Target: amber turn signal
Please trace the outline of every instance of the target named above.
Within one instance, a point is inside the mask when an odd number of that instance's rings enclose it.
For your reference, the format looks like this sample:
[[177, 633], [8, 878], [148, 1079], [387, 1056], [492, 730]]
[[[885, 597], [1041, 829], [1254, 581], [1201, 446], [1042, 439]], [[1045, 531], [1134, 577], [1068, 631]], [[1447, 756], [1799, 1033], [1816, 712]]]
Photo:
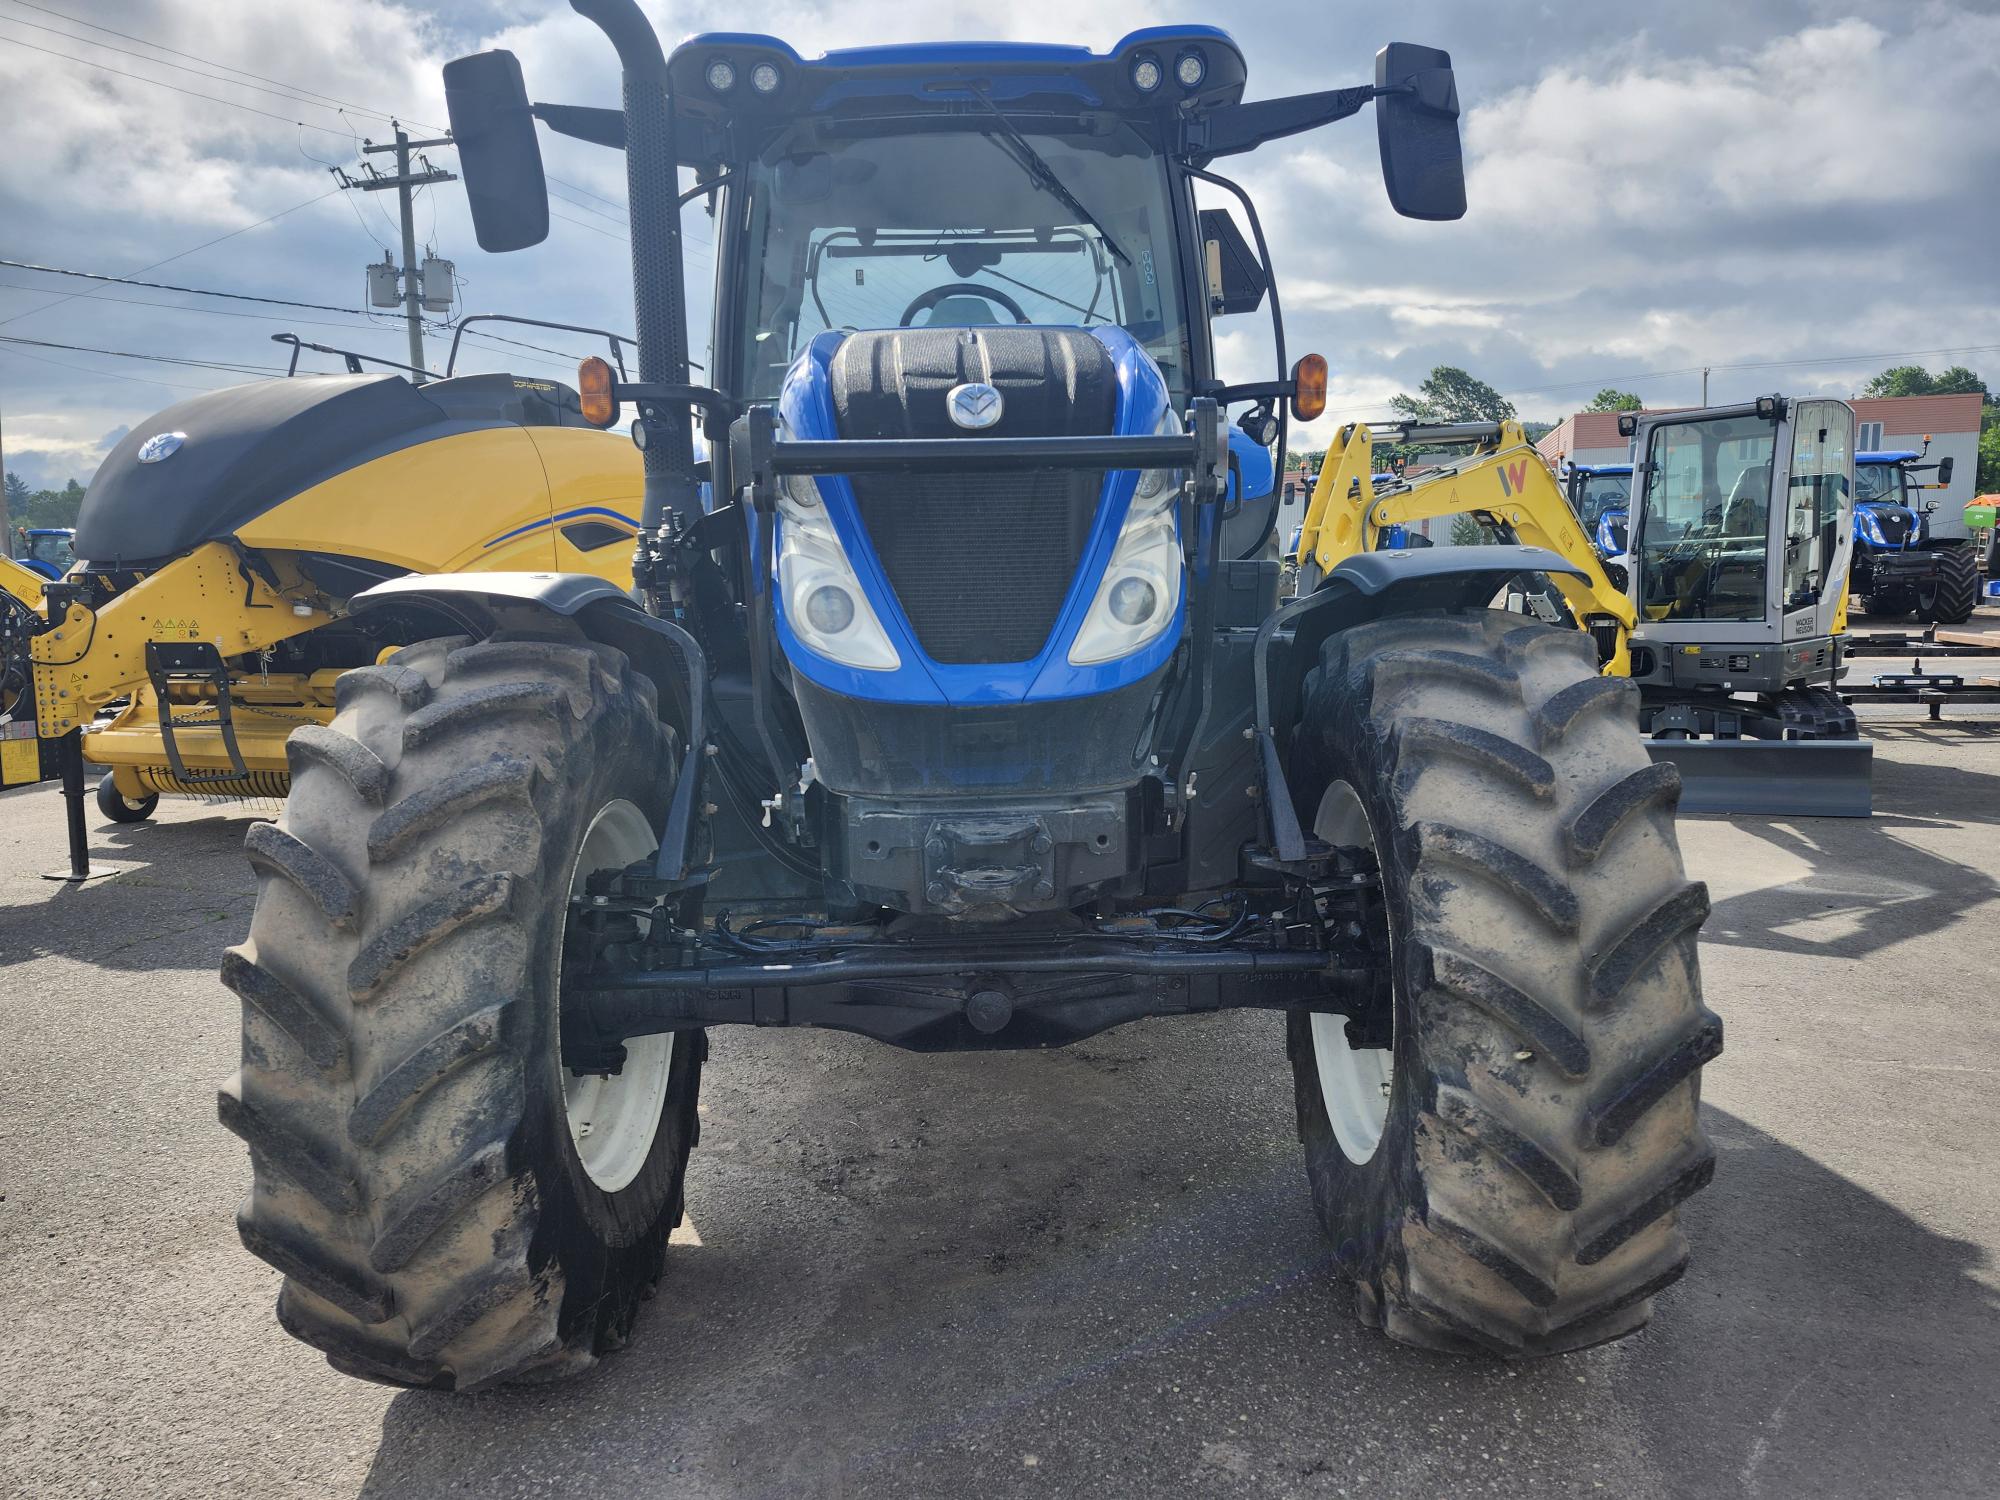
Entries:
[[1320, 417], [1326, 410], [1329, 372], [1327, 359], [1320, 354], [1309, 354], [1299, 359], [1293, 368], [1294, 392], [1291, 405], [1294, 418], [1303, 422], [1310, 422]]
[[609, 428], [616, 420], [619, 406], [614, 394], [614, 373], [609, 363], [601, 357], [591, 356], [581, 361], [578, 370], [578, 386], [581, 414], [586, 423], [599, 428]]

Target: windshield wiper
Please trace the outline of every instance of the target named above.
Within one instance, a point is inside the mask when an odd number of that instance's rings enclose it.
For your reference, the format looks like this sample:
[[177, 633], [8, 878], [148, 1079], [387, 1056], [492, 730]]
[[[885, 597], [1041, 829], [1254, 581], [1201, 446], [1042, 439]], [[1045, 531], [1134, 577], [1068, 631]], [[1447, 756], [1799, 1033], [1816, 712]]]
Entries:
[[1104, 225], [1073, 193], [1044, 158], [1013, 125], [982, 88], [974, 86], [969, 90], [991, 114], [1013, 149], [1000, 148], [1027, 172], [1031, 180], [1058, 199], [1084, 222], [1097, 231], [1106, 247], [1129, 266], [1134, 263]]

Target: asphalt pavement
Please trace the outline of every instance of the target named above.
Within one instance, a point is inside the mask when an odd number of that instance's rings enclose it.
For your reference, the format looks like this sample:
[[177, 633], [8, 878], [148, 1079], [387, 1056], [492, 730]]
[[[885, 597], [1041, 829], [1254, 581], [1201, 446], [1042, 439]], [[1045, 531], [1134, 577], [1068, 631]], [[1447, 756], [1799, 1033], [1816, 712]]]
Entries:
[[236, 1066], [237, 1004], [213, 978], [220, 950], [246, 929], [253, 887], [239, 850], [252, 808], [175, 803], [145, 826], [91, 825], [104, 878], [75, 888], [37, 878], [62, 862], [60, 797], [49, 787], [0, 794], [0, 1495], [499, 1496], [1366, 1496], [1505, 1495], [1990, 1496], [2000, 1490], [2000, 960], [2000, 720], [1934, 725], [1877, 719], [1877, 814], [1871, 821], [1686, 818], [1681, 838], [1716, 903], [1701, 949], [1709, 1000], [1727, 1021], [1727, 1053], [1706, 1071], [1705, 1114], [1722, 1159], [1714, 1184], [1687, 1209], [1696, 1263], [1637, 1339], [1533, 1367], [1461, 1362], [1391, 1346], [1356, 1324], [1310, 1214], [1277, 1018], [1257, 1013], [1135, 1025], [1056, 1053], [931, 1058], [829, 1033], [717, 1032], [680, 1244], [630, 1346], [575, 1382], [465, 1398], [386, 1390], [339, 1377], [271, 1318], [278, 1275], [239, 1248], [231, 1217], [250, 1177], [245, 1151], [214, 1122], [214, 1086]]

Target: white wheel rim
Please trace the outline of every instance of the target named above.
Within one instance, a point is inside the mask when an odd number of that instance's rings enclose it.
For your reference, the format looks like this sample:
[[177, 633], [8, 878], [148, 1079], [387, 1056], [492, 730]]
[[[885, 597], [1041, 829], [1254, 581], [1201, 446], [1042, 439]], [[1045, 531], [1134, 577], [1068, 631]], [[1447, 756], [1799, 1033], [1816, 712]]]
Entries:
[[[1312, 1043], [1322, 1103], [1341, 1151], [1356, 1166], [1368, 1162], [1378, 1149], [1387, 1119], [1395, 1073], [1393, 1048], [1355, 1048], [1348, 1043], [1344, 1016], [1315, 1014], [1310, 1017]], [[1315, 815], [1314, 836], [1332, 845], [1376, 849], [1375, 839], [1359, 797], [1348, 783], [1338, 781], [1329, 786]]]
[[[658, 1131], [668, 1088], [676, 1038], [672, 1032], [627, 1039], [625, 1064], [617, 1075], [574, 1074], [559, 1065], [571, 1143], [589, 1179], [605, 1193], [627, 1188], [645, 1165]], [[626, 866], [655, 852], [659, 841], [642, 811], [628, 800], [607, 802], [593, 818], [580, 847], [569, 888], [571, 898], [580, 893], [593, 870]]]

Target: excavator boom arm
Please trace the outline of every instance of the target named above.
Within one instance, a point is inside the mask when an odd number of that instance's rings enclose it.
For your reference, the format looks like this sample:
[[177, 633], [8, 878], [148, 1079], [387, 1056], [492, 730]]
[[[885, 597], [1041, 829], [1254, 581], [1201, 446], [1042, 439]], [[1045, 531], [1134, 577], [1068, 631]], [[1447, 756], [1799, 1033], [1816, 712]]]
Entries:
[[[1579, 625], [1609, 632], [1606, 672], [1623, 676], [1629, 671], [1627, 638], [1637, 619], [1629, 598], [1611, 581], [1546, 463], [1514, 421], [1437, 427], [1359, 423], [1341, 430], [1327, 453], [1302, 524], [1299, 554], [1321, 576], [1347, 557], [1375, 549], [1383, 528], [1459, 514], [1473, 514], [1505, 530], [1512, 540], [1553, 550], [1585, 576], [1551, 578]], [[1373, 446], [1379, 442], [1476, 442], [1479, 446], [1469, 458], [1439, 474], [1378, 495], [1373, 479]]]

